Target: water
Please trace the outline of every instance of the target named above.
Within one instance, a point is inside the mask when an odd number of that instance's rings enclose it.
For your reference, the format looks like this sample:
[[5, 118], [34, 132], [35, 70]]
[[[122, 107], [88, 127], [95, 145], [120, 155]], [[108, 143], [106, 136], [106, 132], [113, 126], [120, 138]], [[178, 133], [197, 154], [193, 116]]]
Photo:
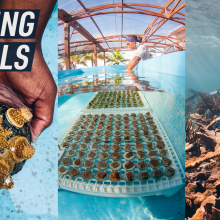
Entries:
[[[185, 215], [184, 193], [184, 189], [181, 189], [177, 194], [170, 198], [166, 198], [161, 196], [139, 197], [129, 198], [110, 198], [93, 196], [70, 192], [63, 190], [58, 192], [59, 204], [59, 219], [66, 220], [72, 219], [72, 214], [73, 212], [76, 219], [101, 219], [104, 214], [108, 220], [119, 219], [147, 219], [180, 219]], [[185, 136], [184, 121], [185, 123], [184, 111], [185, 97], [182, 95], [154, 92], [143, 92], [143, 94], [149, 102], [150, 105], [158, 117], [165, 129], [173, 145], [182, 164], [184, 164], [185, 159], [184, 150], [184, 140]], [[61, 104], [60, 100], [63, 100], [61, 105], [58, 110], [59, 119], [58, 123], [58, 138], [60, 138], [63, 133], [74, 118], [80, 111], [94, 94], [93, 92], [85, 94], [77, 94], [59, 97], [59, 105]]]
[[150, 91], [166, 92], [174, 94], [183, 94], [185, 90], [184, 89], [184, 77], [178, 76], [173, 75], [160, 72], [153, 72], [145, 70], [143, 71], [131, 71], [127, 72], [124, 70], [110, 70], [103, 68], [104, 70], [103, 72], [99, 71], [83, 72], [79, 74], [78, 70], [69, 70], [68, 76], [63, 77], [59, 79], [59, 96], [62, 96], [76, 94], [89, 92], [106, 91], [127, 90]]
[[191, 88], [197, 91], [209, 92], [215, 91], [216, 88], [220, 89], [220, 76], [219, 65], [220, 49], [219, 51], [220, 43], [220, 1], [216, 0], [209, 1], [205, 0], [195, 0], [193, 1], [188, 1], [186, 5], [186, 97], [193, 95], [187, 90]]

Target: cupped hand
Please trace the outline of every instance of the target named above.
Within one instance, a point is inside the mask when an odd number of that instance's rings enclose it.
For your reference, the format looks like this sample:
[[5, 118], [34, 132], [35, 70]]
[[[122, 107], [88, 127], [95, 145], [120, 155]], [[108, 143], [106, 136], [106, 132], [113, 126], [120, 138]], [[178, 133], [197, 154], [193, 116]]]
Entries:
[[37, 139], [44, 129], [48, 127], [52, 123], [53, 117], [54, 107], [57, 90], [57, 87], [50, 71], [46, 63], [45, 62], [40, 48], [36, 48], [31, 72], [0, 72], [0, 83], [4, 84], [15, 92], [19, 98], [23, 103], [25, 105], [31, 109], [33, 114], [33, 118], [31, 124], [32, 142], [36, 142]]

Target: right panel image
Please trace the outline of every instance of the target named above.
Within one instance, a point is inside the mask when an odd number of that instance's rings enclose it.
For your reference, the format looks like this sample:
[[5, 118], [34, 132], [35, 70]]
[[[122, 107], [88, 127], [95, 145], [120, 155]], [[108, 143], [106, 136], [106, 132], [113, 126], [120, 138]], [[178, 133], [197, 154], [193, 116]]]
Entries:
[[220, 116], [220, 75], [219, 71], [220, 43], [220, 9], [220, 1], [195, 1], [189, 0], [186, 5], [186, 100], [185, 104], [186, 118], [186, 136], [185, 153], [186, 157], [185, 162], [185, 181], [186, 187], [185, 191], [186, 201], [186, 219], [197, 220], [207, 219], [214, 220], [220, 219]]

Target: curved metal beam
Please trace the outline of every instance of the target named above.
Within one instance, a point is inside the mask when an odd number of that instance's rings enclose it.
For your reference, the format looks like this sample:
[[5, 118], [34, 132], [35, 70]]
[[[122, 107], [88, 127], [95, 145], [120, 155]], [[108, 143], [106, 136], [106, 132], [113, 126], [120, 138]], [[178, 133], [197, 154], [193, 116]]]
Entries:
[[[137, 11], [108, 11], [104, 12], [100, 12], [94, 13], [90, 13], [90, 17], [91, 16], [103, 15], [108, 14], [126, 13], [133, 14], [141, 14], [145, 15], [156, 16], [164, 18], [166, 18], [166, 16], [162, 14], [160, 14], [156, 12], [151, 11], [147, 12]], [[75, 16], [70, 19], [71, 21], [76, 20], [77, 20], [89, 17], [89, 15], [87, 14], [86, 14], [82, 16]]]
[[[122, 6], [119, 2], [118, 4], [109, 4], [96, 6], [88, 8], [87, 9], [91, 12], [103, 10], [111, 8], [122, 7], [127, 8], [131, 7], [130, 8], [138, 6], [136, 7], [145, 7], [152, 8], [163, 9], [166, 7], [154, 5], [148, 4], [131, 3], [123, 3], [123, 4]], [[79, 10], [81, 11], [74, 12], [70, 14], [70, 15], [74, 16], [78, 14], [80, 14], [84, 12], [84, 10]], [[145, 11], [147, 9], [139, 8], [139, 10], [141, 10]], [[183, 13], [179, 12], [178, 14], [185, 16]], [[173, 10], [168, 8], [167, 8], [167, 10]]]
[[[185, 16], [184, 14], [178, 11], [176, 12], [171, 9], [160, 6], [145, 4], [136, 4], [130, 3], [132, 4], [122, 4], [124, 5], [118, 4], [109, 4], [87, 8], [88, 11], [86, 12], [83, 10], [78, 11], [70, 14], [72, 17], [73, 15], [72, 20], [77, 20], [91, 16], [94, 16], [106, 14], [125, 13], [141, 14], [159, 17], [166, 18], [172, 20], [171, 15], [171, 17], [167, 17], [167, 15], [163, 15], [160, 11], [160, 13], [153, 11], [141, 8], [134, 7], [132, 6], [137, 6], [154, 8], [158, 8], [162, 9], [163, 12], [165, 9], [171, 12], [172, 14], [175, 13]], [[111, 8], [115, 8], [117, 7], [126, 8], [130, 8], [135, 9], [140, 11], [114, 11], [98, 12], [98, 11]], [[173, 21], [181, 23], [179, 22], [181, 21], [176, 20]], [[64, 23], [62, 22], [57, 25], [61, 25]]]

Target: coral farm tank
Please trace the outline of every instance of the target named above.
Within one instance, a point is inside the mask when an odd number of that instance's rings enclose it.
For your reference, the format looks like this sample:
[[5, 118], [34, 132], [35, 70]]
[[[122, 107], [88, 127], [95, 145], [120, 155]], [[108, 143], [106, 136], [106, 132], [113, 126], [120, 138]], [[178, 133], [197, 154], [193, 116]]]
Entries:
[[0, 101], [0, 189], [4, 188], [5, 190], [13, 188], [14, 184], [12, 176], [16, 174], [21, 170], [27, 159], [30, 159], [33, 155], [35, 151], [34, 147], [30, 145], [31, 141], [31, 133], [27, 123], [32, 117], [31, 112], [26, 108], [15, 109], [7, 104]]

